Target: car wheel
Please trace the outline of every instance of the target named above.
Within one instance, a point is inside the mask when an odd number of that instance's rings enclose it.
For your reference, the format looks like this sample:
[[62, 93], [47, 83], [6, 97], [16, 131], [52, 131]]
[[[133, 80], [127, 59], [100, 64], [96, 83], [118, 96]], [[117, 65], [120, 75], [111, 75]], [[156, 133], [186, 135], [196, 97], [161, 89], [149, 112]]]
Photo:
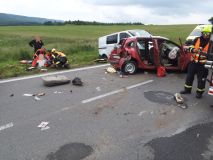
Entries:
[[121, 70], [122, 70], [123, 73], [128, 74], [134, 74], [137, 70], [137, 65], [135, 61], [128, 61], [124, 63]]

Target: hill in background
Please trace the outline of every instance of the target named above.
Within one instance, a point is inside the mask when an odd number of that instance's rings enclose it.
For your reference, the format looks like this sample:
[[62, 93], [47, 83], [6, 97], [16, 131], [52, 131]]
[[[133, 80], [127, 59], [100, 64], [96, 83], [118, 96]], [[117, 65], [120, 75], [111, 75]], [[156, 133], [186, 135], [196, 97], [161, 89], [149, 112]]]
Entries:
[[38, 25], [42, 24], [46, 22], [63, 22], [62, 20], [58, 20], [42, 18], [35, 17], [31, 17], [16, 15], [12, 14], [0, 13], [0, 26], [4, 26], [19, 25]]

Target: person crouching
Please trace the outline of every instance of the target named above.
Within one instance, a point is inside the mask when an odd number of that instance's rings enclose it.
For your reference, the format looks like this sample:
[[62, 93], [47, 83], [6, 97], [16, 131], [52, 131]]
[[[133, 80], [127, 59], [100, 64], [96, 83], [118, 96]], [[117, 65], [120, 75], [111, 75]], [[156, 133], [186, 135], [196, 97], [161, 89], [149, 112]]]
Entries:
[[54, 47], [51, 51], [53, 60], [53, 63], [56, 68], [69, 68], [68, 61], [66, 56], [63, 52], [57, 51]]

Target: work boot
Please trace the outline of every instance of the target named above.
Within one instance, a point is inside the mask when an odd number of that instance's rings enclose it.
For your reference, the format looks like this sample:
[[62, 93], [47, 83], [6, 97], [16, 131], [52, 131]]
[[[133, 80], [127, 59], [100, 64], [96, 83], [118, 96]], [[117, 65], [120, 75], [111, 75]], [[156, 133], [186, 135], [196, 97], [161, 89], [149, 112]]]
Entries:
[[202, 99], [202, 93], [196, 93], [196, 98], [200, 99], [201, 97]]
[[180, 94], [191, 94], [191, 90], [182, 90], [184, 91], [180, 91]]

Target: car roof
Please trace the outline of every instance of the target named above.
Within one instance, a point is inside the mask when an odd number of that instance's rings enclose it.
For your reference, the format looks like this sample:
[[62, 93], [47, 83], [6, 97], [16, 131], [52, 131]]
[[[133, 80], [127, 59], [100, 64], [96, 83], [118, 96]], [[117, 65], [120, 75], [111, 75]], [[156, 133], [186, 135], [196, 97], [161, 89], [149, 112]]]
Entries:
[[199, 25], [198, 25], [194, 28], [196, 29], [200, 29], [206, 26], [211, 26], [212, 28], [212, 24], [201, 24]]
[[[126, 32], [137, 31], [143, 31], [147, 32], [151, 35], [152, 34], [147, 31], [143, 29], [132, 29], [130, 30], [125, 30], [112, 33], [108, 34], [104, 36], [101, 36], [104, 37], [116, 34], [118, 34], [122, 32]], [[100, 37], [100, 38], [101, 38], [101, 37]]]
[[148, 37], [130, 37], [126, 39], [133, 39], [131, 40], [138, 39], [156, 39], [169, 40], [168, 38], [161, 36], [152, 36]]

